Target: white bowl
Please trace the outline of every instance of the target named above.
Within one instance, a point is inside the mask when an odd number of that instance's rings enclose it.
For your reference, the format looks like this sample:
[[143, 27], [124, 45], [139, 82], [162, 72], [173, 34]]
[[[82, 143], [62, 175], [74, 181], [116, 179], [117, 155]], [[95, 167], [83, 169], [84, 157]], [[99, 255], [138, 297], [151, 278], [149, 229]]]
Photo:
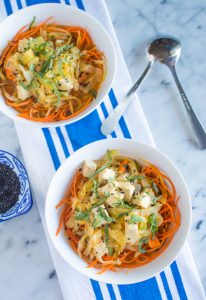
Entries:
[[49, 123], [31, 121], [17, 116], [18, 112], [12, 108], [5, 104], [4, 98], [0, 95], [0, 110], [13, 120], [20, 121], [25, 124], [40, 127], [54, 127], [72, 123], [84, 117], [93, 111], [102, 101], [109, 91], [112, 85], [116, 70], [116, 59], [115, 50], [111, 39], [104, 27], [94, 18], [87, 13], [71, 6], [60, 4], [53, 4], [41, 4], [27, 7], [22, 9], [6, 18], [3, 22], [0, 23], [0, 54], [6, 46], [8, 41], [12, 39], [20, 28], [25, 25], [30, 23], [34, 16], [37, 16], [36, 22], [38, 23], [52, 16], [54, 17], [53, 20], [57, 23], [67, 25], [81, 26], [87, 29], [98, 48], [100, 50], [104, 53], [107, 61], [107, 72], [106, 77], [99, 90], [97, 97], [89, 106], [89, 107], [78, 115], [70, 119], [56, 122]]
[[[191, 223], [191, 201], [187, 186], [182, 176], [175, 166], [167, 157], [157, 150], [149, 146], [132, 140], [114, 139], [108, 139], [95, 142], [88, 145], [80, 149], [70, 156], [59, 168], [52, 181], [49, 188], [46, 200], [45, 212], [47, 229], [54, 246], [66, 262], [85, 275], [96, 280], [109, 283], [122, 284], [128, 284], [142, 281], [147, 279], [162, 271], [166, 267], [173, 262], [187, 238]], [[82, 164], [83, 160], [91, 160], [101, 158], [105, 153], [107, 149], [118, 149], [121, 154], [137, 159], [144, 158], [161, 168], [171, 179], [176, 187], [177, 193], [180, 197], [179, 206], [181, 213], [181, 226], [168, 247], [158, 258], [146, 265], [131, 270], [127, 273], [123, 270], [116, 273], [109, 271], [100, 275], [97, 274], [97, 269], [93, 268], [86, 268], [87, 264], [73, 251], [64, 235], [63, 230], [56, 238], [55, 234], [58, 226], [60, 212], [55, 209], [55, 205], [59, 202], [63, 195], [75, 172]]]

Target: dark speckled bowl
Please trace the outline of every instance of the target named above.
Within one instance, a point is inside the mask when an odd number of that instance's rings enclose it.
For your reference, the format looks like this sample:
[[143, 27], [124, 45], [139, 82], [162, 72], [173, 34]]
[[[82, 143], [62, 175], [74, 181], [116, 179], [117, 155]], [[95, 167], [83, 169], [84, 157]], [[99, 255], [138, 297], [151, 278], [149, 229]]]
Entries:
[[15, 205], [10, 209], [7, 212], [0, 214], [0, 222], [2, 222], [13, 218], [21, 215], [27, 212], [31, 209], [33, 203], [31, 191], [28, 176], [26, 171], [24, 167], [20, 161], [14, 156], [6, 151], [0, 150], [0, 163], [4, 164], [10, 167], [17, 175], [19, 179], [21, 187], [19, 198]]

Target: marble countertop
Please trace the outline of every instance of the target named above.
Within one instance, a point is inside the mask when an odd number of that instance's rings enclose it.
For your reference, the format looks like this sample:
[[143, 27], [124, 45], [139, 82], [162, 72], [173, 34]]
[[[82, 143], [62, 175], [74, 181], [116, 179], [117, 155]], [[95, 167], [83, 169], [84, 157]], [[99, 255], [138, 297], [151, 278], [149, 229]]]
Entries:
[[[205, 79], [206, 60], [204, 59], [206, 42], [206, 27], [205, 23], [206, 11], [204, 0], [189, 1], [185, 0], [155, 0], [151, 1], [141, 0], [137, 1], [129, 0], [106, 0], [121, 47], [133, 80], [137, 79], [144, 69], [147, 63], [145, 48], [149, 40], [158, 34], [168, 34], [176, 36], [182, 41], [182, 54], [177, 66], [177, 72], [191, 102], [202, 122], [206, 126]], [[206, 152], [197, 149], [192, 140], [192, 136], [181, 100], [169, 71], [165, 66], [157, 63], [138, 91], [142, 105], [155, 141], [158, 148], [171, 158], [171, 159], [179, 168], [186, 180], [192, 197], [193, 209], [193, 220], [189, 241], [205, 292], [206, 292], [206, 272], [205, 265], [206, 231], [206, 180], [205, 170], [206, 162]], [[27, 214], [15, 219], [0, 224], [0, 264], [1, 268], [0, 277], [0, 291], [4, 290], [4, 300], [13, 300], [15, 295], [15, 300], [25, 300], [29, 299], [40, 300], [58, 300], [62, 299], [61, 293], [41, 224], [37, 208], [35, 202], [32, 210]], [[23, 160], [13, 122], [0, 113], [0, 149], [7, 150]]]

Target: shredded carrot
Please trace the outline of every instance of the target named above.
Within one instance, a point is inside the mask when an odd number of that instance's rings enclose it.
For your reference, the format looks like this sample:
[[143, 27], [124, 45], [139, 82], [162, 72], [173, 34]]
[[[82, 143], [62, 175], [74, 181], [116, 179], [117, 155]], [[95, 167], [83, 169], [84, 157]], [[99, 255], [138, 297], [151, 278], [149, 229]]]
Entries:
[[124, 173], [126, 172], [127, 164], [128, 166], [128, 161], [127, 160], [123, 160], [120, 165], [119, 167], [119, 171], [120, 171]]
[[150, 248], [156, 248], [160, 247], [161, 244], [160, 243], [157, 237], [149, 239], [148, 244]]

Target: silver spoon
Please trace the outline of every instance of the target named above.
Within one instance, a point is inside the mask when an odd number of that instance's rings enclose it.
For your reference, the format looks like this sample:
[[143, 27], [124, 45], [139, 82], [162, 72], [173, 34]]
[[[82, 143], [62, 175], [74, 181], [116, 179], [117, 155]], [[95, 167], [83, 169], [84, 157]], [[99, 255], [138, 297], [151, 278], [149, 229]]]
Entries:
[[157, 38], [150, 43], [147, 50], [148, 56], [150, 61], [142, 75], [129, 91], [123, 100], [103, 123], [101, 127], [101, 132], [106, 135], [111, 133], [129, 104], [132, 100], [131, 96], [136, 90], [150, 69], [154, 61], [158, 61], [168, 66], [172, 74], [177, 86], [183, 101], [186, 110], [189, 118], [190, 123], [194, 132], [197, 144], [200, 149], [206, 149], [206, 133], [203, 127], [194, 112], [180, 83], [176, 73], [175, 66], [177, 60], [179, 59], [181, 51], [181, 45], [180, 41], [175, 38], [167, 36]]

